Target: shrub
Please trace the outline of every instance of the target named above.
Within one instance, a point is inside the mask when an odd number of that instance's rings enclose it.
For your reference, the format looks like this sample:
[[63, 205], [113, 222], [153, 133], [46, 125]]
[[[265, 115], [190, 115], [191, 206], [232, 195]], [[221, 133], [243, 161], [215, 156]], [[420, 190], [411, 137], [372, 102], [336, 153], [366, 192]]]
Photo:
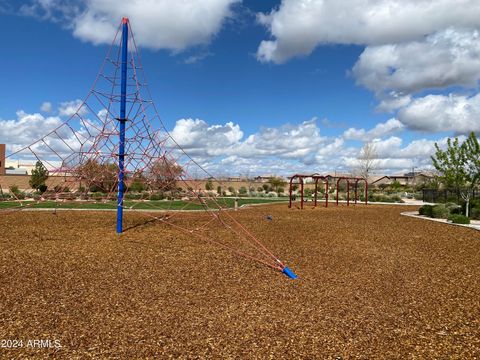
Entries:
[[0, 199], [3, 200], [7, 200], [11, 198], [12, 196], [10, 194], [6, 193], [0, 193]]
[[480, 221], [480, 199], [472, 199], [470, 202], [471, 207], [470, 210], [470, 218], [475, 219], [479, 219]]
[[142, 194], [128, 193], [124, 195], [124, 198], [128, 200], [137, 200], [142, 198]]
[[247, 193], [247, 188], [243, 186], [239, 189], [239, 194], [242, 195], [246, 195]]
[[400, 203], [404, 203], [404, 202], [399, 195], [394, 195], [390, 197], [393, 202]]
[[105, 197], [107, 195], [104, 193], [100, 192], [96, 192], [93, 194], [93, 198], [96, 200], [99, 200]]
[[459, 224], [470, 224], [470, 219], [467, 217], [463, 215], [459, 214], [451, 214], [448, 218], [448, 220], [454, 223]]
[[[399, 203], [403, 203], [404, 201], [397, 195], [389, 195], [374, 193], [370, 193], [367, 199], [371, 202], [384, 202], [393, 203], [395, 202]], [[353, 198], [353, 197], [351, 199], [355, 200]]]
[[419, 214], [422, 215], [430, 217], [432, 217], [432, 212], [433, 206], [431, 205], [424, 205], [419, 208]]
[[446, 203], [445, 206], [448, 209], [449, 213], [450, 214], [462, 214], [462, 207], [459, 205], [455, 203], [449, 202], [450, 203]]
[[129, 191], [134, 192], [142, 192], [146, 190], [146, 188], [145, 184], [138, 180], [133, 181], [129, 187]]
[[10, 186], [9, 189], [12, 194], [18, 195], [20, 193], [19, 188], [17, 185], [14, 184]]
[[471, 209], [470, 216], [471, 219], [480, 220], [480, 207], [474, 207]]
[[41, 194], [45, 192], [47, 190], [48, 186], [44, 184], [40, 185], [38, 188], [38, 192]]
[[205, 184], [205, 190], [209, 191], [213, 190], [214, 186], [212, 182], [213, 181], [209, 179]]
[[159, 193], [155, 194], [150, 195], [150, 200], [163, 200], [165, 198], [164, 195], [165, 194]]
[[449, 211], [447, 207], [446, 209], [446, 206], [442, 204], [439, 204], [432, 207], [432, 213], [431, 217], [436, 218], [447, 218], [449, 214]]

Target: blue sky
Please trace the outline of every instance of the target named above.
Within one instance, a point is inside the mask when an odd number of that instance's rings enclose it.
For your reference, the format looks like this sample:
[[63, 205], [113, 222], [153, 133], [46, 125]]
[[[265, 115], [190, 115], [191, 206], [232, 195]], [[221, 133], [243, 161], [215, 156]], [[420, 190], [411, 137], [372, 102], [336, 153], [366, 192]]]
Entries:
[[[1, 0], [0, 29], [3, 33], [2, 86], [0, 93], [0, 141], [15, 143], [14, 131], [22, 131], [21, 145], [42, 136], [42, 121], [64, 120], [61, 109], [87, 94], [108, 48], [107, 39], [111, 39], [111, 28], [118, 26], [122, 14], [129, 16], [140, 50], [151, 92], [165, 126], [180, 139], [185, 139], [184, 147], [205, 166], [222, 173], [241, 172], [287, 174], [292, 171], [328, 172], [338, 168], [352, 172], [364, 142], [373, 142], [376, 148], [378, 172], [397, 173], [415, 168], [428, 168], [434, 142], [444, 144], [446, 137], [480, 130], [477, 92], [480, 70], [478, 29], [480, 25], [480, 7], [476, 2], [464, 0], [464, 10], [452, 15], [448, 8], [455, 2], [445, 0], [431, 1], [428, 7], [424, 1], [405, 1], [400, 7], [396, 1], [314, 1], [192, 0], [187, 5], [187, 14], [176, 1], [138, 1], [120, 10], [113, 0], [78, 1], [35, 0], [19, 2]], [[392, 17], [386, 9], [396, 10]]]

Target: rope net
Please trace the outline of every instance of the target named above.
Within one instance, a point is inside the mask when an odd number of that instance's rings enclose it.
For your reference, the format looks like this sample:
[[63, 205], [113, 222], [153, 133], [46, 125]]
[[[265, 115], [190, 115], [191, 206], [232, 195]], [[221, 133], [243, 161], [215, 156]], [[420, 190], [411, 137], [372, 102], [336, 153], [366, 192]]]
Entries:
[[[169, 133], [159, 116], [150, 94], [139, 54], [131, 28], [129, 28], [128, 49], [125, 140], [124, 183], [123, 209], [130, 211], [136, 210], [173, 229], [214, 244], [234, 253], [282, 271], [286, 267], [243, 225], [231, 214], [233, 199], [217, 196], [227, 188], [184, 151]], [[113, 209], [117, 208], [120, 98], [121, 74], [121, 29], [120, 25], [93, 84], [88, 94], [70, 118], [28, 146], [10, 145], [8, 159], [21, 159], [35, 162], [48, 172], [47, 191], [34, 193], [33, 200], [26, 200], [20, 192], [10, 191], [8, 206], [0, 206], [5, 211], [23, 209], [47, 203], [95, 204], [94, 208], [104, 207]], [[205, 179], [209, 179], [210, 191], [203, 190]], [[192, 211], [192, 216], [184, 216], [186, 211]], [[5, 190], [0, 188], [1, 194], [4, 198]], [[156, 130], [151, 124], [160, 124]]]

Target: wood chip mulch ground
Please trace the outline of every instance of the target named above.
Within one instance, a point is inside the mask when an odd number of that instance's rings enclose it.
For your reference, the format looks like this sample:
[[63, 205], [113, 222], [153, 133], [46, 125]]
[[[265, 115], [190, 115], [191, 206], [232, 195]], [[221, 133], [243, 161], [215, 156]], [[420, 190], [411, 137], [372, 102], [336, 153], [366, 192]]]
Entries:
[[[480, 358], [480, 232], [401, 216], [401, 212], [417, 208], [377, 205], [290, 210], [284, 203], [246, 209], [233, 214], [245, 224], [300, 277], [293, 281], [278, 272], [177, 232], [159, 222], [147, 222], [145, 214], [125, 214], [128, 231], [118, 237], [114, 232], [115, 214], [102, 212], [19, 212], [0, 216], [0, 358], [166, 358], [299, 359], [446, 358], [469, 359]], [[28, 346], [28, 340], [55, 340], [62, 346]], [[24, 345], [13, 349], [6, 340], [22, 340]], [[196, 214], [184, 214], [185, 222]]]

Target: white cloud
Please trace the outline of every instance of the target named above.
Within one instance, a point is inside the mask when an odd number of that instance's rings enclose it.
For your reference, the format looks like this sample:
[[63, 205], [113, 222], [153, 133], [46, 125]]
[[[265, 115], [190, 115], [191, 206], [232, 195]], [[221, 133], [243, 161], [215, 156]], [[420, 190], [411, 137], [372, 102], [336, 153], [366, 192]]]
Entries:
[[460, 95], [451, 94], [449, 95], [428, 95], [424, 97], [416, 99], [409, 105], [398, 112], [398, 118], [408, 129], [432, 132], [444, 132], [467, 133], [471, 131], [480, 132], [480, 123], [478, 119], [480, 118], [480, 94], [471, 97]]
[[50, 113], [52, 110], [52, 104], [49, 102], [43, 102], [40, 108], [41, 111], [43, 112]]
[[364, 129], [349, 128], [343, 133], [343, 137], [348, 140], [355, 140], [368, 141], [398, 132], [403, 130], [404, 126], [398, 119], [393, 118], [383, 123], [379, 123], [372, 129], [368, 131]]
[[194, 155], [213, 156], [228, 149], [239, 142], [243, 136], [243, 132], [241, 131], [239, 126], [229, 122], [224, 125], [208, 125], [205, 121], [198, 119], [190, 119], [179, 119], [170, 134], [176, 142], [188, 152]]
[[70, 117], [75, 114], [77, 113], [81, 115], [85, 114], [87, 110], [87, 108], [85, 107], [81, 107], [83, 103], [83, 101], [79, 99], [77, 99], [72, 101], [62, 102], [59, 107], [58, 110], [60, 116]]
[[376, 45], [413, 41], [422, 39], [426, 34], [431, 34], [451, 26], [462, 27], [477, 27], [480, 23], [480, 2], [473, 0], [459, 0], [454, 3], [450, 0], [400, 0], [282, 0], [280, 7], [267, 14], [258, 14], [258, 21], [268, 28], [274, 40], [262, 41], [257, 52], [257, 58], [262, 61], [271, 61], [277, 63], [282, 63], [295, 56], [304, 56], [310, 54], [317, 46], [327, 43], [343, 44]]
[[[262, 128], [257, 132], [245, 137], [240, 125], [229, 122], [222, 124], [211, 124], [199, 119], [179, 119], [171, 134], [187, 153], [208, 170], [218, 174], [232, 175], [273, 173], [287, 175], [297, 172], [311, 173], [315, 172], [328, 173], [335, 171], [347, 172], [353, 167], [361, 149], [357, 147], [348, 147], [345, 142], [345, 136], [330, 137], [322, 136], [315, 118], [298, 124], [288, 124], [275, 127]], [[8, 153], [12, 152], [34, 143], [29, 150], [16, 156], [32, 160], [32, 152], [49, 161], [50, 165], [61, 160], [70, 159], [75, 162], [76, 157], [68, 157], [72, 152], [71, 148], [78, 150], [80, 145], [77, 136], [83, 139], [90, 138], [85, 129], [73, 124], [73, 128], [62, 124], [63, 119], [58, 116], [46, 117], [38, 113], [30, 114], [19, 111], [15, 120], [0, 120], [0, 142], [8, 143]], [[405, 145], [400, 137], [393, 136], [381, 138], [400, 126], [394, 118], [363, 133], [363, 137], [373, 136], [382, 172], [400, 172], [412, 166], [427, 166], [434, 151], [434, 141], [423, 139], [415, 140]], [[195, 164], [189, 162], [188, 167], [190, 175], [204, 175], [200, 169], [195, 170]], [[178, 160], [187, 160], [177, 150]], [[109, 143], [112, 147], [102, 148], [114, 152], [114, 144]], [[446, 142], [445, 138], [438, 141], [443, 147]], [[44, 136], [54, 129], [58, 129], [49, 136]], [[39, 138], [45, 141], [36, 142]], [[169, 146], [175, 145], [170, 142]]]
[[404, 95], [400, 93], [394, 92], [396, 91], [392, 91], [387, 95], [382, 98], [380, 104], [376, 108], [377, 111], [382, 112], [388, 112], [390, 113], [409, 104], [412, 100], [412, 95]]
[[475, 89], [480, 79], [480, 35], [478, 30], [461, 30], [449, 28], [418, 41], [369, 47], [366, 48], [353, 68], [353, 73], [358, 83], [379, 94], [392, 91], [403, 93], [410, 93], [429, 88], [443, 88], [454, 85], [458, 85]]
[[211, 52], [200, 52], [202, 53], [195, 54], [187, 57], [183, 62], [186, 64], [195, 64], [213, 55]]
[[239, 126], [230, 122], [223, 125], [208, 125], [203, 119], [179, 119], [171, 132], [172, 136], [178, 144], [191, 153], [204, 156], [235, 155], [244, 157], [255, 156], [279, 156], [286, 159], [291, 158], [305, 158], [314, 155], [315, 148], [320, 144], [325, 142], [326, 138], [320, 136], [320, 132], [315, 119], [310, 120], [297, 125], [284, 125], [274, 128], [263, 128], [257, 133], [251, 135], [243, 140], [243, 134]]
[[[402, 138], [393, 136], [385, 139], [376, 139], [373, 143], [375, 147], [376, 159], [376, 173], [386, 174], [409, 172], [412, 167], [419, 168], [432, 168], [431, 157], [435, 152], [435, 142], [442, 148], [446, 148], [448, 138], [444, 137], [437, 140], [417, 139], [404, 146]], [[354, 168], [359, 164], [357, 159], [361, 149], [356, 149], [356, 152], [351, 156], [344, 158], [346, 168]], [[464, 141], [465, 137], [461, 136], [458, 140]]]
[[[315, 119], [295, 125], [284, 125], [272, 128], [263, 128], [258, 132], [243, 138], [243, 133], [238, 126], [230, 123], [223, 125], [209, 125], [203, 120], [182, 119], [178, 121], [171, 134], [184, 149], [209, 170], [217, 174], [274, 173], [286, 175], [297, 172], [311, 173], [316, 172], [328, 173], [335, 170], [348, 172], [355, 166], [361, 149], [357, 147], [347, 147], [343, 137], [326, 137], [321, 135]], [[381, 137], [403, 129], [403, 125], [396, 119], [391, 119], [386, 122], [379, 124], [369, 131], [363, 133], [362, 139], [367, 138], [374, 141], [379, 161], [379, 170], [387, 173], [407, 171], [412, 165], [424, 167], [430, 165], [430, 157], [434, 152], [434, 141], [422, 139], [413, 141], [404, 147], [402, 138], [394, 136], [385, 139]], [[236, 134], [228, 139], [218, 134]], [[442, 144], [447, 140], [441, 139]]]
[[297, 125], [284, 125], [274, 128], [262, 128], [260, 132], [249, 136], [243, 144], [238, 149], [239, 153], [245, 156], [253, 155], [280, 156], [284, 158], [307, 158], [314, 155], [311, 153], [321, 144], [325, 143], [326, 138], [320, 136], [320, 130], [316, 123], [316, 119], [312, 119]]
[[175, 51], [180, 51], [190, 46], [208, 43], [220, 30], [226, 18], [232, 16], [231, 6], [241, 0], [199, 0], [181, 1], [159, 0], [139, 0], [120, 3], [116, 0], [84, 0], [75, 5], [55, 0], [33, 0], [31, 5], [22, 7], [24, 13], [28, 15], [51, 19], [53, 21], [65, 23], [67, 28], [72, 29], [74, 36], [95, 44], [110, 43], [123, 16], [129, 16], [136, 39], [139, 45], [155, 49], [169, 49]]
[[10, 120], [0, 120], [0, 143], [6, 143], [9, 147], [13, 146], [17, 149], [26, 146], [39, 139], [44, 135], [61, 125], [62, 121], [59, 117], [45, 117], [39, 113], [28, 114], [23, 111], [18, 111], [16, 114], [18, 118]]

